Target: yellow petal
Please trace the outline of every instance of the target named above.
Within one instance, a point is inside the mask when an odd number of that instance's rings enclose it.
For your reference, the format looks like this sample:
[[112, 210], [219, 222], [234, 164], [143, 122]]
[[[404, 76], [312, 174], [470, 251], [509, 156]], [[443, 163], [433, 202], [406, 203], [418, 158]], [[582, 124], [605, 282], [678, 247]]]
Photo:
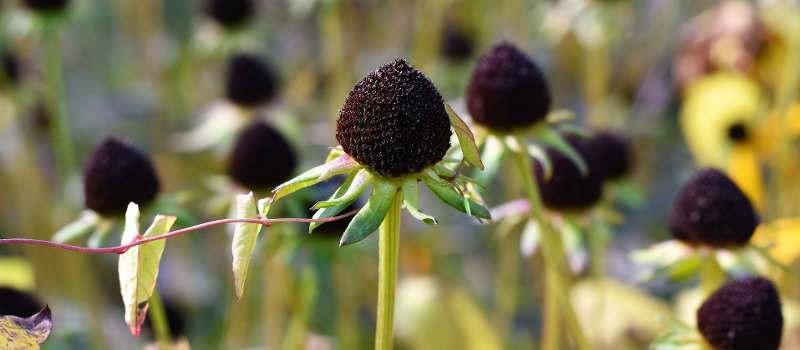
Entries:
[[749, 199], [755, 208], [759, 213], [763, 213], [763, 207], [764, 203], [763, 196], [763, 178], [755, 149], [749, 145], [739, 143], [733, 145], [729, 156], [728, 167], [728, 175], [738, 186]]

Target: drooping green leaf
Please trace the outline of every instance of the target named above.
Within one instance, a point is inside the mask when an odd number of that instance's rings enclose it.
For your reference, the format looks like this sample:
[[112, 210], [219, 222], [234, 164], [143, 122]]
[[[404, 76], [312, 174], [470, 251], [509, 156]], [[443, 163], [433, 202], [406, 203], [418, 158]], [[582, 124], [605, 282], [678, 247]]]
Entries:
[[94, 229], [100, 220], [100, 216], [95, 212], [91, 210], [86, 210], [80, 213], [80, 217], [76, 220], [59, 229], [52, 237], [53, 242], [64, 243], [87, 234]]
[[464, 201], [465, 198], [459, 192], [454, 189], [452, 184], [443, 184], [439, 181], [435, 180], [429, 176], [423, 176], [422, 179], [430, 190], [446, 204], [456, 209], [465, 213], [470, 213], [470, 215], [489, 220], [492, 220], [489, 211], [484, 207], [468, 199], [466, 203]]
[[273, 201], [298, 190], [325, 180], [329, 177], [347, 172], [353, 169], [359, 165], [354, 159], [345, 154], [329, 162], [311, 169], [280, 185], [273, 191], [274, 193], [272, 200]]
[[583, 176], [588, 175], [588, 166], [585, 161], [577, 151], [557, 132], [545, 127], [538, 127], [534, 129], [534, 137], [541, 142], [561, 153], [571, 160], [580, 171]]
[[552, 176], [553, 172], [553, 167], [552, 162], [548, 154], [542, 148], [537, 145], [532, 144], [528, 146], [528, 154], [532, 157], [541, 165], [543, 172], [545, 180], [549, 180]]
[[450, 122], [454, 129], [460, 144], [463, 154], [465, 160], [477, 167], [483, 170], [484, 166], [480, 157], [480, 152], [475, 142], [475, 137], [467, 125], [453, 110], [449, 105], [445, 105], [450, 121]]
[[[345, 193], [333, 198], [315, 204], [311, 209], [314, 210], [321, 208], [326, 208], [336, 206], [345, 203], [352, 203], [369, 185], [373, 181], [374, 177], [370, 172], [370, 171], [365, 168], [358, 171], [346, 189]], [[344, 184], [340, 187], [345, 187]]]
[[[160, 259], [164, 249], [165, 241], [159, 240], [132, 247], [120, 255], [118, 268], [122, 298], [125, 306], [125, 319], [133, 336], [138, 337], [143, 322], [149, 305], [148, 301], [152, 295], [154, 290], [158, 273]], [[144, 235], [139, 235], [139, 208], [135, 203], [130, 203], [126, 213], [125, 227], [121, 241], [125, 244], [141, 239], [166, 234], [176, 219], [174, 216], [157, 215], [153, 222]]]
[[374, 183], [372, 192], [366, 205], [355, 215], [346, 229], [340, 242], [340, 246], [343, 246], [359, 242], [377, 230], [388, 212], [398, 188], [395, 182], [379, 179]]
[[[240, 300], [243, 294], [247, 272], [253, 251], [262, 225], [254, 223], [237, 223], [232, 243], [233, 267], [234, 287], [237, 300]], [[237, 218], [244, 218], [253, 219], [257, 218], [256, 205], [256, 201], [252, 192], [246, 195], [238, 195], [236, 199], [237, 213]]]
[[[356, 198], [354, 198], [350, 201], [342, 202], [335, 205], [317, 210], [313, 215], [313, 219], [324, 219], [332, 217], [338, 214], [354, 202]], [[352, 172], [345, 181], [328, 199], [329, 201], [342, 196], [347, 192], [357, 175], [361, 173], [361, 171], [357, 172]], [[309, 233], [312, 233], [314, 229], [323, 224], [322, 222], [312, 222], [309, 226]]]
[[45, 308], [32, 316], [27, 318], [23, 318], [11, 315], [0, 315], [0, 349], [6, 349], [13, 350], [18, 349], [33, 350], [40, 349], [41, 345], [47, 340], [52, 330], [51, 311], [46, 305]]
[[402, 186], [403, 197], [406, 208], [413, 217], [424, 222], [429, 225], [434, 226], [438, 225], [437, 220], [433, 217], [422, 212], [419, 207], [419, 193], [418, 182], [416, 178], [408, 178], [403, 181]]

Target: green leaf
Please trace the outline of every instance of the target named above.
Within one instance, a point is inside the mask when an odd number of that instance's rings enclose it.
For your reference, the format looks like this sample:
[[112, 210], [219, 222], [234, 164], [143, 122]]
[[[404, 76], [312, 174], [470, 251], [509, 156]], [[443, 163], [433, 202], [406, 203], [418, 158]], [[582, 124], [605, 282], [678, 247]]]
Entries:
[[23, 349], [27, 350], [36, 349], [40, 349], [41, 345], [47, 340], [52, 330], [51, 311], [46, 305], [45, 308], [32, 316], [27, 318], [23, 318], [11, 315], [0, 315], [0, 349]]
[[344, 246], [359, 242], [377, 230], [388, 212], [398, 188], [394, 182], [383, 180], [379, 178], [375, 183], [367, 204], [355, 215], [343, 234], [340, 242], [340, 246]]
[[445, 185], [429, 176], [424, 176], [422, 179], [430, 190], [446, 204], [456, 209], [465, 213], [471, 213], [471, 215], [484, 219], [491, 220], [489, 211], [484, 207], [468, 199], [466, 206], [464, 200], [465, 198], [453, 188], [454, 184], [445, 183]]
[[[247, 272], [253, 251], [262, 225], [254, 223], [237, 223], [232, 242], [232, 247], [233, 263], [232, 268], [233, 272], [235, 293], [238, 301], [240, 300], [243, 294]], [[253, 219], [257, 218], [256, 205], [256, 201], [252, 192], [246, 195], [238, 195], [236, 199], [237, 214], [237, 218], [246, 218]]]
[[475, 166], [483, 170], [484, 166], [481, 160], [479, 150], [475, 142], [475, 137], [467, 125], [453, 110], [449, 105], [445, 105], [450, 121], [450, 122], [454, 129], [464, 156], [464, 159]]
[[[138, 337], [143, 322], [149, 305], [148, 301], [152, 295], [154, 290], [158, 273], [160, 259], [164, 249], [165, 241], [159, 240], [132, 247], [120, 255], [118, 268], [122, 298], [125, 308], [125, 319], [133, 336]], [[125, 216], [125, 227], [121, 241], [125, 244], [141, 239], [166, 234], [176, 219], [174, 216], [157, 215], [153, 223], [144, 235], [139, 235], [139, 208], [135, 203], [130, 203]]]
[[[320, 208], [326, 208], [336, 206], [345, 203], [352, 203], [369, 185], [373, 181], [374, 177], [367, 168], [359, 170], [352, 179], [351, 183], [347, 187], [345, 193], [333, 198], [315, 204], [311, 209], [316, 210]], [[344, 183], [340, 188], [346, 187]]]
[[552, 177], [553, 169], [552, 161], [546, 151], [537, 145], [532, 144], [528, 146], [528, 151], [529, 155], [535, 159], [541, 165], [544, 175], [545, 180], [548, 180]]
[[[314, 214], [312, 218], [315, 219], [323, 219], [332, 217], [338, 214], [349, 206], [355, 199], [349, 202], [343, 202], [333, 206], [319, 209]], [[342, 185], [330, 196], [328, 201], [343, 195], [347, 192], [356, 175], [361, 174], [361, 170], [360, 172], [350, 174]], [[312, 222], [309, 226], [309, 233], [311, 233], [314, 229], [323, 224], [322, 222]]]
[[558, 133], [546, 127], [538, 127], [534, 129], [534, 136], [540, 141], [568, 157], [576, 166], [580, 171], [583, 176], [587, 175], [589, 170], [585, 161], [577, 151]]
[[433, 217], [422, 212], [419, 207], [418, 189], [418, 180], [415, 178], [406, 178], [403, 182], [401, 188], [402, 188], [404, 203], [406, 208], [413, 217], [424, 222], [429, 225], [434, 226], [438, 225], [437, 220]]
[[100, 216], [95, 212], [91, 210], [84, 210], [78, 219], [66, 225], [53, 234], [52, 241], [59, 243], [64, 243], [87, 234], [94, 229], [100, 220]]
[[87, 242], [87, 246], [91, 248], [98, 248], [103, 246], [108, 238], [110, 234], [116, 225], [118, 220], [115, 218], [103, 218], [97, 224], [94, 231]]
[[325, 180], [329, 177], [347, 172], [355, 168], [360, 165], [349, 156], [345, 154], [336, 158], [329, 162], [311, 169], [280, 185], [273, 190], [274, 194], [271, 201], [273, 201], [298, 190]]

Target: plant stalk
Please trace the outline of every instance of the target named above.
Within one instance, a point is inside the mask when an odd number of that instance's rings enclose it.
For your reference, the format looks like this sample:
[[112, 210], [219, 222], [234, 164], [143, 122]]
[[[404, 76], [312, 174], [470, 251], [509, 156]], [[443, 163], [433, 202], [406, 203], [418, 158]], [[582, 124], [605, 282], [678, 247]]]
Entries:
[[401, 191], [397, 191], [387, 214], [379, 229], [379, 271], [377, 320], [375, 344], [375, 350], [388, 350], [393, 348], [393, 324], [398, 263], [401, 207], [403, 197]]
[[45, 30], [41, 38], [42, 42], [44, 66], [44, 78], [48, 87], [46, 92], [47, 106], [51, 123], [50, 129], [52, 146], [59, 175], [62, 183], [74, 173], [76, 165], [65, 94], [64, 89], [62, 61], [58, 23], [46, 23]]
[[[511, 152], [518, 167], [524, 183], [526, 194], [530, 204], [529, 209], [531, 215], [540, 225], [540, 248], [544, 260], [546, 273], [550, 277], [546, 278], [546, 294], [551, 293], [557, 299], [561, 314], [578, 348], [582, 350], [588, 350], [592, 348], [584, 335], [569, 298], [567, 281], [572, 277], [569, 269], [560, 236], [554, 231], [548, 221], [544, 217], [543, 207], [537, 183], [534, 178], [532, 163], [525, 150], [511, 150]], [[548, 334], [548, 328], [560, 327], [555, 317], [548, 317], [544, 320], [549, 320], [550, 324], [545, 323], [543, 334]], [[549, 341], [542, 344], [542, 350], [560, 350], [554, 342]], [[524, 147], [524, 140], [520, 137], [516, 137], [518, 144]], [[556, 347], [543, 347], [547, 345]]]
[[165, 309], [159, 292], [159, 288], [157, 286], [153, 289], [153, 293], [149, 301], [148, 315], [150, 318], [153, 329], [155, 339], [160, 349], [168, 349], [172, 348], [171, 332], [170, 331]]

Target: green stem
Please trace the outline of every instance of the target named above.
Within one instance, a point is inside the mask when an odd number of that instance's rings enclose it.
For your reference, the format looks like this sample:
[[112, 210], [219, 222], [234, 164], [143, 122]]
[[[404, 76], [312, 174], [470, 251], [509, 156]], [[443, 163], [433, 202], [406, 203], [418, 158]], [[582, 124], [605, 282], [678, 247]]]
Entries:
[[57, 23], [47, 23], [42, 38], [44, 69], [44, 77], [47, 87], [47, 105], [51, 120], [51, 136], [57, 168], [62, 182], [72, 175], [75, 169], [75, 159], [65, 94], [64, 89], [59, 32]]
[[590, 223], [586, 231], [587, 243], [589, 248], [590, 260], [590, 275], [595, 278], [602, 278], [605, 274], [606, 258], [608, 243], [608, 235], [605, 229], [601, 228], [598, 224]]
[[401, 206], [403, 197], [402, 192], [398, 191], [385, 218], [379, 229], [379, 273], [377, 322], [375, 344], [375, 350], [385, 350], [393, 348], [393, 325], [396, 283], [397, 279]]
[[726, 279], [726, 273], [721, 267], [715, 256], [715, 251], [711, 250], [704, 254], [700, 270], [700, 285], [704, 298], [709, 296], [725, 283]]
[[[524, 148], [525, 143], [523, 138], [516, 137], [517, 142], [523, 150], [511, 150], [525, 185], [526, 194], [530, 204], [530, 214], [540, 224], [540, 236], [541, 250], [545, 265], [546, 273], [551, 275], [546, 280], [547, 293], [552, 293], [557, 299], [564, 319], [578, 348], [582, 350], [592, 349], [584, 335], [569, 298], [567, 283], [571, 276], [566, 257], [564, 253], [561, 238], [552, 228], [544, 216], [543, 206], [538, 187], [533, 175], [532, 163]], [[545, 330], [542, 334], [547, 334], [548, 327], [560, 327], [556, 324], [544, 324]], [[543, 348], [543, 350], [557, 350], [557, 348]], [[549, 317], [545, 320], [557, 320], [553, 317]]]
[[[563, 321], [559, 311], [559, 302], [558, 297], [555, 293], [554, 288], [546, 287], [543, 293], [543, 322], [545, 326], [543, 327], [541, 343], [541, 349], [560, 349], [561, 335], [561, 330]], [[545, 269], [545, 286], [550, 286], [554, 285], [553, 279], [557, 277], [552, 269]]]
[[161, 299], [158, 287], [155, 287], [152, 295], [149, 301], [148, 315], [151, 321], [156, 341], [161, 349], [170, 349], [172, 343], [169, 326], [166, 314], [166, 312]]

